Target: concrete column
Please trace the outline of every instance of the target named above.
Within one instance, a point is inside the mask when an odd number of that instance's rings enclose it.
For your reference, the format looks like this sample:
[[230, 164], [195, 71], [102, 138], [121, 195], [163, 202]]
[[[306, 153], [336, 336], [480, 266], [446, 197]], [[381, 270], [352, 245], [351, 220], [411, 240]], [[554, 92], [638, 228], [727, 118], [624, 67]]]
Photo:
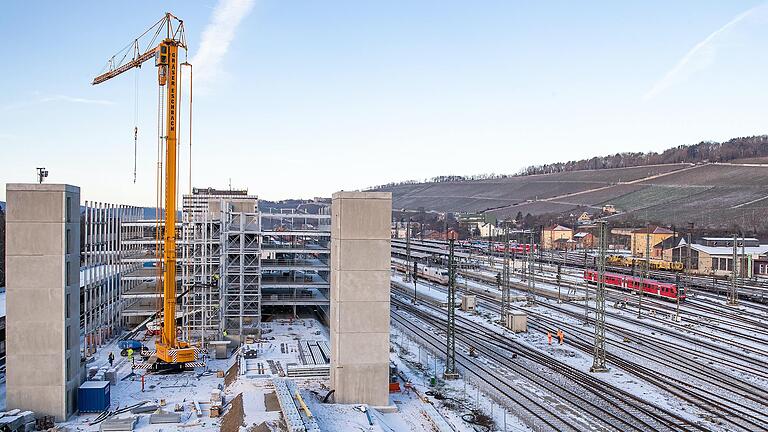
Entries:
[[33, 410], [36, 414], [54, 415], [57, 421], [64, 420], [76, 410], [77, 389], [80, 384], [79, 316], [80, 192], [78, 187], [59, 184], [7, 184], [7, 298], [7, 409]]
[[390, 243], [391, 194], [378, 192], [336, 192], [332, 198], [331, 241], [330, 340], [331, 344], [331, 385], [335, 390], [335, 400], [340, 403], [364, 403], [374, 406], [385, 406], [389, 404], [388, 380], [389, 375]]

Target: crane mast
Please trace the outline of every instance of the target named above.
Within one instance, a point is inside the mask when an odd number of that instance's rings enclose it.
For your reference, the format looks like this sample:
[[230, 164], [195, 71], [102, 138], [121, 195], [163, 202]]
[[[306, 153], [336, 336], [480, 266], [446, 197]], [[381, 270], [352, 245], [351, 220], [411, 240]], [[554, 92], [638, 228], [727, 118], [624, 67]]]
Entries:
[[[183, 369], [184, 363], [195, 361], [195, 351], [188, 343], [177, 339], [176, 314], [176, 222], [177, 210], [176, 201], [177, 191], [178, 109], [178, 89], [179, 47], [186, 49], [183, 22], [169, 13], [133, 42], [134, 57], [122, 65], [115, 65], [114, 58], [109, 63], [110, 70], [94, 78], [92, 85], [100, 84], [131, 69], [139, 67], [150, 58], [155, 58], [155, 64], [158, 68], [158, 85], [166, 88], [165, 135], [164, 216], [162, 266], [163, 302], [163, 326], [160, 340], [156, 345], [157, 358], [162, 362], [155, 363], [157, 368], [174, 369]], [[154, 28], [156, 31], [148, 49], [142, 54], [139, 49], [139, 38], [150, 33]], [[167, 36], [155, 46], [154, 41], [164, 28]]]

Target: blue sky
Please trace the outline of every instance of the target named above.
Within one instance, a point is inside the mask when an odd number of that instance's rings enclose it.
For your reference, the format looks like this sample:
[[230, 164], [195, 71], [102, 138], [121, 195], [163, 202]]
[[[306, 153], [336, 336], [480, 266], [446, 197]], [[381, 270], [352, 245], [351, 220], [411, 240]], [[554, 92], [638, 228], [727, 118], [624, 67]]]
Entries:
[[[36, 165], [48, 167], [51, 181], [80, 185], [85, 199], [147, 205], [155, 202], [156, 118], [157, 106], [156, 71], [152, 65], [94, 87], [89, 82], [104, 66], [107, 59], [169, 10], [184, 20], [196, 75], [193, 130], [193, 185], [247, 187], [264, 198], [313, 197], [404, 179], [421, 179], [441, 174], [514, 173], [524, 166], [625, 151], [661, 150], [676, 145], [765, 133], [768, 115], [767, 41], [768, 6], [756, 1], [599, 2], [303, 1], [256, 1], [251, 2], [215, 1], [187, 2], [7, 2], [0, 17], [0, 174], [4, 182], [34, 181]], [[139, 139], [138, 182], [133, 184], [133, 137], [136, 75], [139, 79], [138, 110]], [[181, 164], [187, 166], [186, 133]], [[180, 173], [186, 189], [188, 173]]]

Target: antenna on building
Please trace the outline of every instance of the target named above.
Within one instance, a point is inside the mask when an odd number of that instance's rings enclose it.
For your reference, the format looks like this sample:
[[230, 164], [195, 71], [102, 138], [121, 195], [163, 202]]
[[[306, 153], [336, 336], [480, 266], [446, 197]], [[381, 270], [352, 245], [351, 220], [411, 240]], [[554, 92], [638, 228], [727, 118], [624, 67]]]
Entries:
[[42, 185], [43, 180], [48, 177], [49, 173], [47, 169], [44, 167], [37, 167], [37, 173], [38, 183]]

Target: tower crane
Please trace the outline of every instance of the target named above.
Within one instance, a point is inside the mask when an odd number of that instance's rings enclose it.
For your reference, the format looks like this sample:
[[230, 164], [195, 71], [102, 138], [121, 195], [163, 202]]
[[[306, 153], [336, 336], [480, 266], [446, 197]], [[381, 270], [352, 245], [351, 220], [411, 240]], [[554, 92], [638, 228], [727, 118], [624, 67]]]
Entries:
[[[164, 124], [165, 133], [164, 208], [163, 247], [162, 253], [163, 317], [161, 339], [156, 345], [157, 360], [152, 367], [158, 370], [183, 370], [185, 363], [195, 361], [195, 350], [186, 342], [177, 340], [176, 315], [176, 239], [177, 151], [179, 68], [179, 49], [187, 49], [183, 21], [167, 12], [161, 19], [108, 61], [107, 71], [95, 77], [91, 84], [97, 85], [135, 68], [139, 68], [147, 61], [153, 58], [158, 69], [158, 83], [161, 89], [165, 87], [166, 94]], [[146, 48], [142, 49], [143, 40], [151, 36]]]

